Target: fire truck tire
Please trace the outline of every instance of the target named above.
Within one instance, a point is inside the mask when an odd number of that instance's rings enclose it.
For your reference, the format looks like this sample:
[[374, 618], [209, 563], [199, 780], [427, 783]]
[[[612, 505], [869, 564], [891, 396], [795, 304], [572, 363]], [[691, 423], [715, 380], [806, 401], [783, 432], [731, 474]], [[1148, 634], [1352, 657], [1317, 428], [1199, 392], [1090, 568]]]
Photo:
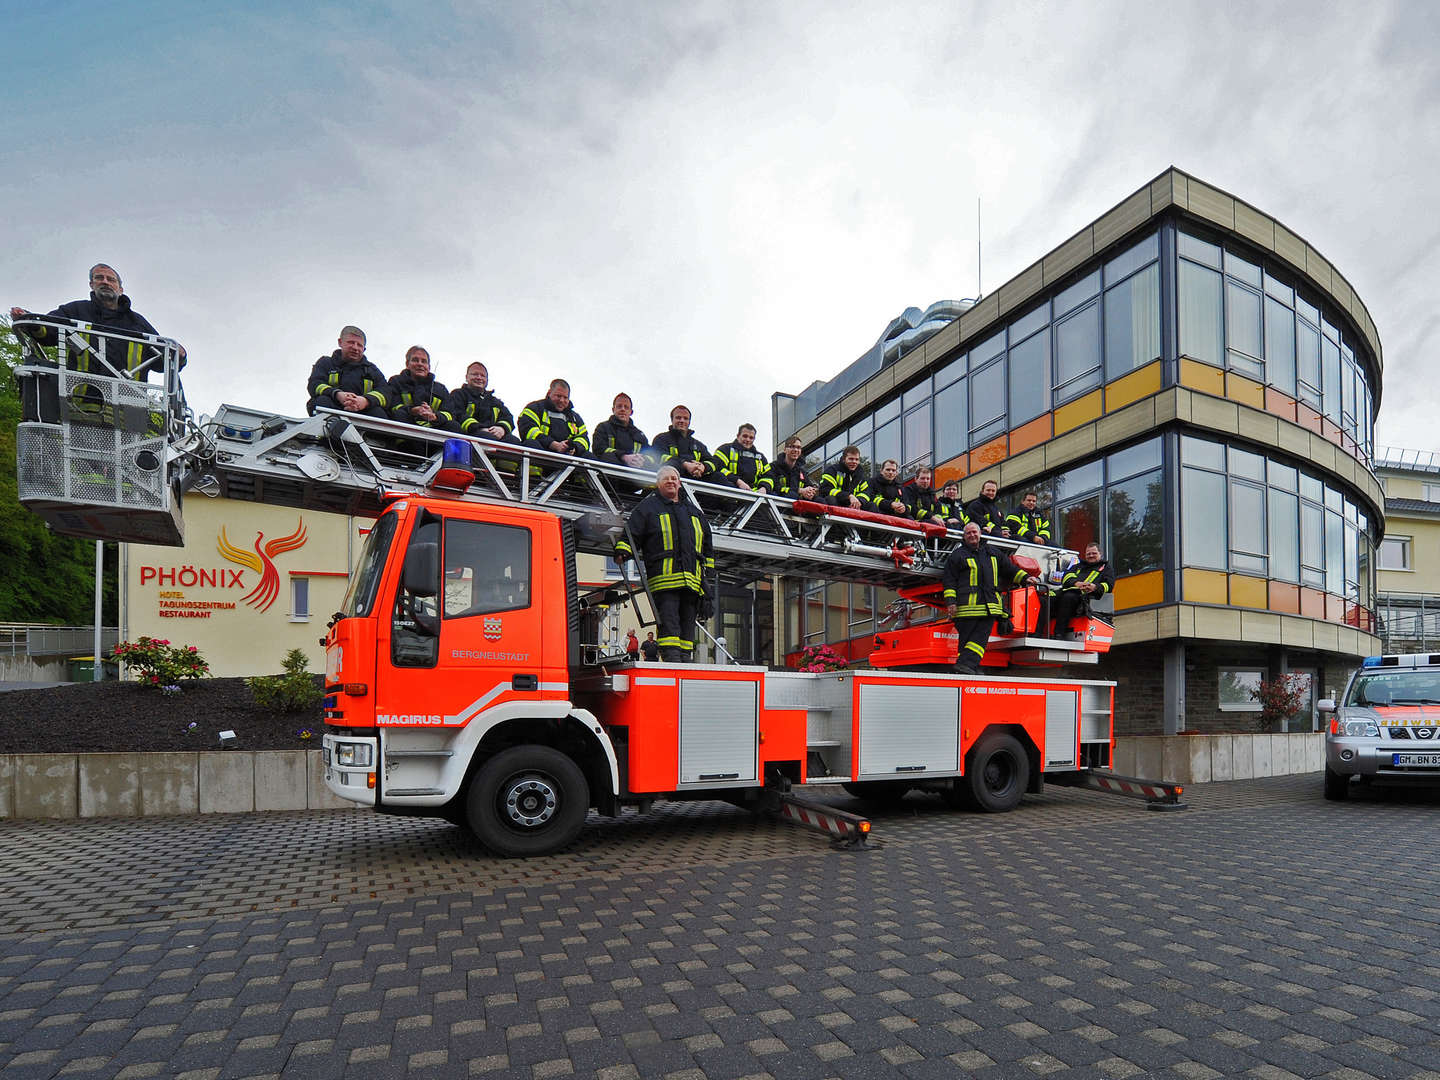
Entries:
[[911, 783], [900, 781], [870, 781], [866, 782], [845, 782], [840, 785], [852, 797], [880, 805], [895, 805], [902, 801], [911, 788]]
[[966, 803], [983, 812], [994, 813], [1008, 812], [1018, 806], [1029, 783], [1029, 758], [1017, 738], [1002, 732], [993, 732], [980, 739], [970, 753], [965, 776], [961, 782], [969, 781]]
[[467, 799], [467, 821], [482, 844], [497, 855], [512, 857], [532, 856], [556, 852], [574, 840], [584, 824], [589, 804], [589, 788], [583, 772], [569, 756], [548, 746], [523, 745], [504, 750], [487, 761], [473, 777]]
[[1324, 798], [1333, 801], [1342, 801], [1348, 798], [1350, 782], [1350, 777], [1346, 775], [1335, 773], [1327, 766], [1324, 771]]

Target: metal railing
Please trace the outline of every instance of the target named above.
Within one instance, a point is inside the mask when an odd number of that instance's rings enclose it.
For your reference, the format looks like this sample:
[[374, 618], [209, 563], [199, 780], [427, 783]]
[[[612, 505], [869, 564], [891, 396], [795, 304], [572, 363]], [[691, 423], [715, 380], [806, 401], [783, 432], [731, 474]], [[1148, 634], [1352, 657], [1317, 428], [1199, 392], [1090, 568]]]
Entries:
[[[62, 657], [91, 656], [94, 648], [94, 627], [57, 626], [26, 624], [0, 624], [0, 656]], [[121, 638], [117, 627], [105, 627], [101, 633], [102, 654], [108, 655]]]
[[1419, 593], [1391, 592], [1377, 594], [1374, 608], [1378, 622], [1378, 628], [1385, 653], [1425, 652], [1440, 647], [1440, 595]]

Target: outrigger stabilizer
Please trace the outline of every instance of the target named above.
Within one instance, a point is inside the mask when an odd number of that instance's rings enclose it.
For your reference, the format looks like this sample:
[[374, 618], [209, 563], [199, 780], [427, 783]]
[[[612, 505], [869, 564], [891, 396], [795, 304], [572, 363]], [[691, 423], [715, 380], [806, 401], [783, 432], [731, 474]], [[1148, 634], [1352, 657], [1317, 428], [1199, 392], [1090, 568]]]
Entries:
[[1147, 809], [1159, 811], [1175, 811], [1187, 809], [1188, 805], [1179, 799], [1184, 792], [1181, 784], [1123, 776], [1108, 772], [1088, 769], [1077, 772], [1057, 774], [1047, 778], [1047, 782], [1062, 786], [1081, 787], [1105, 793], [1146, 800]]

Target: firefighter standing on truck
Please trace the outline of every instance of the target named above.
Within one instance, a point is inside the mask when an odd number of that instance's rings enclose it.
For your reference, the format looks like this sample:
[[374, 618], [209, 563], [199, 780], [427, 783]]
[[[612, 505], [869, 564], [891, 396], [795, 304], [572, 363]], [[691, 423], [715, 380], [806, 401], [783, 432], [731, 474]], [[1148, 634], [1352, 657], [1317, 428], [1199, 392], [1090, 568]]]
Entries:
[[629, 535], [616, 544], [616, 558], [623, 562], [637, 555], [630, 543], [638, 547], [659, 629], [658, 642], [661, 662], [689, 663], [695, 643], [693, 636], [697, 619], [707, 620], [711, 614], [710, 586], [715, 572], [710, 526], [701, 512], [680, 496], [680, 472], [672, 465], [664, 465], [657, 472], [657, 491], [644, 498], [629, 515]]
[[981, 527], [976, 521], [965, 524], [961, 543], [952, 550], [945, 563], [942, 580], [947, 612], [958, 633], [956, 673], [977, 675], [996, 619], [1007, 616], [998, 594], [1002, 581], [1006, 589], [1020, 583], [1035, 584], [1037, 580], [1015, 564], [1005, 552], [991, 549], [981, 541]]

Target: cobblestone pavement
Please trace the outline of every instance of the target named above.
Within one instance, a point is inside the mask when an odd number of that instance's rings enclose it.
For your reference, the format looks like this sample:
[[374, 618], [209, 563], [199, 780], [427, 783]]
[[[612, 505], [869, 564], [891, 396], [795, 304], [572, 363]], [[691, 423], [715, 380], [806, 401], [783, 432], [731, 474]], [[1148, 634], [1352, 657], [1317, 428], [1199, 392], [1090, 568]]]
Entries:
[[1250, 1076], [1440, 1077], [1440, 794], [1394, 792], [1326, 804], [1317, 776], [1197, 786], [1187, 791], [1188, 812], [1164, 814], [1095, 793], [1055, 790], [999, 817], [950, 812], [920, 797], [875, 817], [876, 846], [864, 853], [832, 849], [820, 837], [712, 804], [662, 806], [645, 818], [593, 823], [569, 853], [522, 863], [489, 858], [448, 825], [355, 812], [98, 822], [0, 822], [0, 1065], [6, 1080], [40, 1077], [449, 1077], [811, 1077]]

